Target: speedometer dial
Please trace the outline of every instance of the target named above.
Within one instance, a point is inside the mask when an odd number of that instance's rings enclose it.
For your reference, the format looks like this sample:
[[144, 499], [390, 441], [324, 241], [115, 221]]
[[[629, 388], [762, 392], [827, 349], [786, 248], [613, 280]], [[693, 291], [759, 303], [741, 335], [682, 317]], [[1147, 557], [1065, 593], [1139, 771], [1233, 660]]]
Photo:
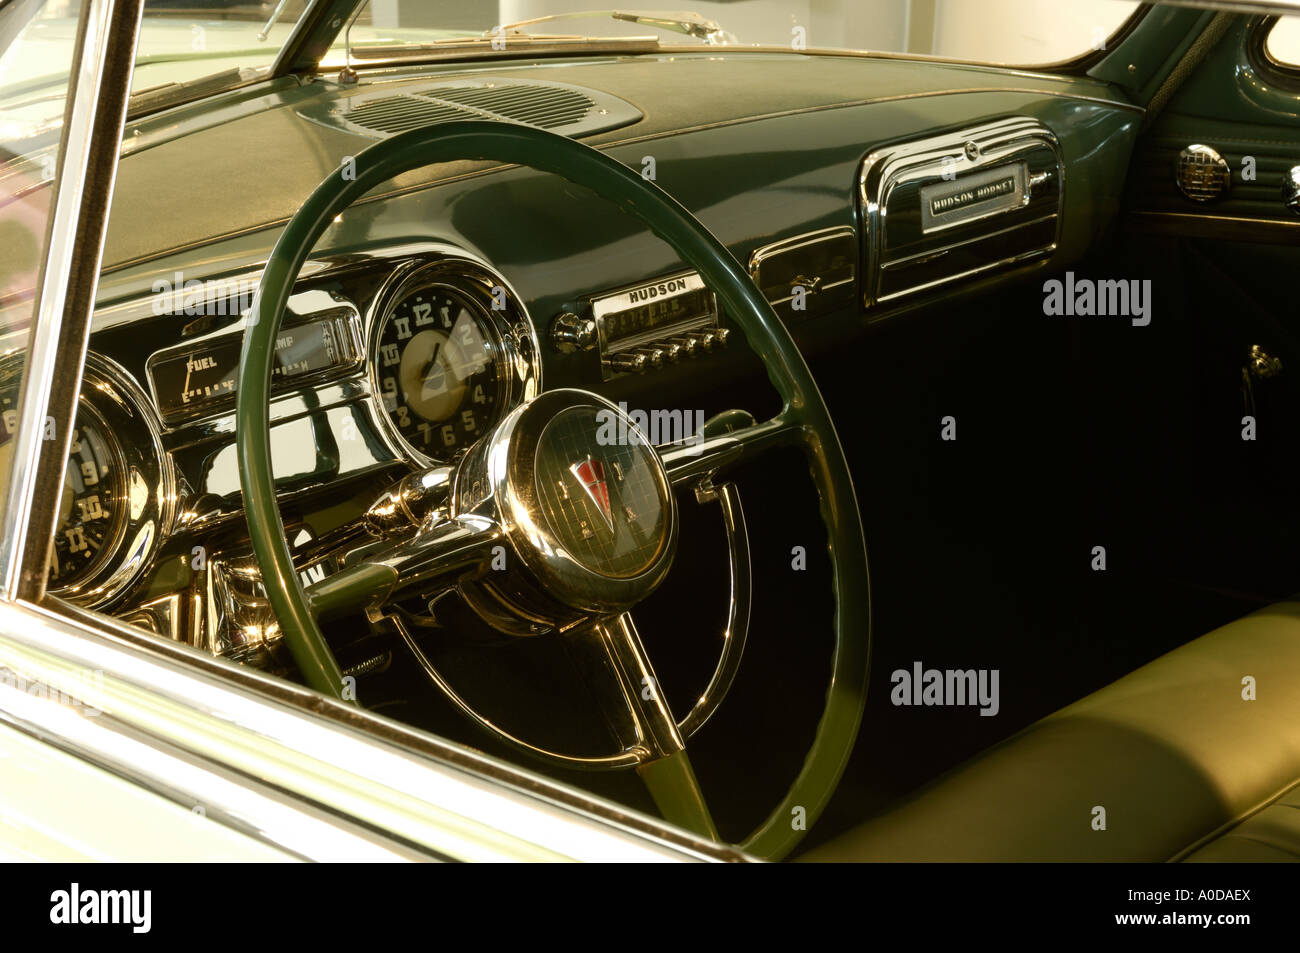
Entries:
[[[83, 386], [69, 443], [62, 487], [57, 489], [58, 523], [48, 554], [48, 589], [55, 594], [92, 607], [102, 607], [127, 593], [149, 567], [157, 549], [170, 530], [178, 504], [171, 462], [162, 446], [155, 419], [148, 415], [147, 398], [120, 367], [94, 353], [87, 353], [83, 376]], [[19, 384], [21, 360], [0, 360], [0, 487], [14, 465], [14, 438], [19, 426]], [[47, 422], [46, 438], [53, 436], [54, 422]]]
[[[59, 522], [50, 556], [49, 583], [51, 588], [77, 587], [98, 573], [106, 559], [113, 555], [125, 518], [125, 481], [121, 455], [116, 442], [96, 413], [82, 401], [65, 471], [65, 478], [60, 497]], [[4, 485], [12, 460], [13, 436], [17, 428], [18, 389], [16, 377], [0, 390], [0, 486]]]
[[87, 407], [83, 406], [73, 437], [66, 469], [59, 513], [60, 523], [51, 556], [49, 581], [52, 587], [74, 586], [91, 576], [106, 557], [111, 555], [125, 515], [125, 478], [120, 456], [105, 434], [103, 426]]

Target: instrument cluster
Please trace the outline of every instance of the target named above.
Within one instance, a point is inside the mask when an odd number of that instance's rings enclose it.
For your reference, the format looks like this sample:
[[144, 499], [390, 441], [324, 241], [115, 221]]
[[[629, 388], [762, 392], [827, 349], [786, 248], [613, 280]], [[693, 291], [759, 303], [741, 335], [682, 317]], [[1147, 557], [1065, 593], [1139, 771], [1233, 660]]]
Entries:
[[[449, 246], [422, 244], [369, 255], [355, 254], [309, 263], [291, 298], [277, 339], [269, 410], [277, 493], [284, 503], [367, 474], [381, 480], [400, 469], [452, 462], [510, 410], [540, 391], [539, 345], [528, 311], [505, 279], [482, 260]], [[188, 562], [192, 542], [207, 546], [209, 530], [242, 518], [235, 413], [243, 333], [252, 299], [247, 275], [210, 283], [194, 294], [134, 301], [95, 319], [49, 565], [49, 591], [92, 608], [109, 608], [142, 591], [149, 570], [177, 554]], [[11, 436], [17, 428], [21, 361], [15, 356], [0, 362], [0, 473], [11, 464]]]

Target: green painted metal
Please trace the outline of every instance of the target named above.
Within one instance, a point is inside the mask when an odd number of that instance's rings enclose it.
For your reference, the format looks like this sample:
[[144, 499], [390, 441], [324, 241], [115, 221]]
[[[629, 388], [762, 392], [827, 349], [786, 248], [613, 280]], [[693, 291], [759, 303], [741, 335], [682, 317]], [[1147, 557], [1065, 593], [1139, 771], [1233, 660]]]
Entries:
[[[705, 54], [572, 59], [547, 65], [500, 63], [492, 69], [513, 82], [560, 80], [590, 86], [635, 102], [647, 115], [641, 122], [583, 140], [600, 149], [634, 152], [637, 163], [649, 151], [660, 157], [660, 182], [688, 208], [727, 207], [725, 243], [736, 250], [736, 240], [818, 224], [791, 220], [793, 205], [748, 201], [753, 192], [796, 176], [807, 185], [802, 207], [812, 214], [832, 199], [848, 212], [855, 165], [872, 145], [986, 117], [1034, 112], [1064, 140], [1078, 140], [1068, 159], [1089, 165], [1110, 158], [1096, 147], [1126, 115], [1099, 102], [1085, 110], [1072, 96], [1127, 101], [1113, 86], [1090, 77], [998, 70], [986, 67], [852, 56], [814, 56], [722, 50]], [[128, 264], [135, 272], [146, 294], [160, 269], [212, 272], [245, 259], [261, 262], [299, 203], [345, 155], [354, 155], [370, 142], [319, 120], [347, 105], [346, 97], [375, 87], [341, 89], [323, 77], [301, 84], [289, 77], [148, 117], [128, 129], [105, 256], [106, 270], [102, 301], [127, 291], [114, 277]], [[584, 248], [579, 236], [553, 235], [546, 241], [524, 241], [526, 233], [515, 227], [506, 248], [479, 246], [491, 260], [514, 263], [552, 257], [552, 241]], [[325, 235], [331, 248], [378, 242], [396, 221], [356, 214]], [[395, 95], [422, 83], [472, 76], [465, 63], [438, 63], [410, 69], [399, 78], [380, 73]], [[365, 199], [467, 173], [483, 166], [461, 161], [413, 171]], [[441, 239], [492, 227], [482, 216], [433, 218], [417, 201], [403, 203], [425, 223], [437, 220]], [[516, 170], [502, 170], [449, 188], [458, 202], [506, 182]], [[193, 197], [183, 216], [176, 213], [174, 192], [157, 184], [176, 181], [181, 169]], [[222, 202], [207, 191], [238, 181], [240, 202]], [[291, 149], [246, 148], [246, 143], [293, 144]], [[675, 180], [674, 168], [689, 176]]]
[[1290, 77], [1280, 83], [1263, 59], [1262, 42], [1270, 24], [1259, 18], [1239, 16], [1166, 106], [1160, 121], [1181, 125], [1193, 133], [1197, 123], [1210, 119], [1242, 126], [1241, 135], [1265, 139], [1273, 145], [1283, 142], [1300, 142], [1300, 80]]
[[345, 612], [379, 604], [391, 594], [399, 580], [398, 572], [388, 565], [376, 563], [366, 563], [348, 569], [325, 579], [313, 585], [307, 595], [312, 614], [317, 618], [328, 618]]
[[1182, 7], [1158, 5], [1150, 9], [1127, 35], [1095, 66], [1088, 71], [1089, 76], [1110, 83], [1127, 91], [1135, 103], [1146, 104], [1182, 55], [1214, 16], [1213, 12]]
[[800, 427], [830, 543], [836, 600], [835, 647], [826, 705], [804, 765], [784, 800], [743, 846], [768, 859], [784, 856], [803, 834], [791, 821], [799, 813], [810, 827], [822, 811], [844, 769], [853, 746], [865, 702], [870, 642], [868, 566], [860, 516], [849, 470], [825, 404], [793, 339], [729, 251], [672, 197], [614, 159], [573, 140], [530, 127], [484, 122], [456, 122], [414, 130], [375, 144], [321, 183], [285, 228], [268, 261], [250, 317], [241, 358], [237, 413], [239, 467], [252, 544], [261, 564], [268, 595], [294, 656], [311, 686], [338, 695], [342, 681], [292, 564], [273, 488], [269, 439], [268, 402], [274, 342], [296, 275], [312, 247], [339, 214], [362, 195], [396, 175], [431, 163], [469, 159], [514, 163], [557, 175], [587, 188], [638, 219], [703, 275], [764, 365], [768, 376], [784, 403], [782, 418]]
[[687, 753], [683, 750], [658, 760], [639, 765], [636, 770], [664, 819], [686, 829], [691, 830], [717, 841], [721, 840]]

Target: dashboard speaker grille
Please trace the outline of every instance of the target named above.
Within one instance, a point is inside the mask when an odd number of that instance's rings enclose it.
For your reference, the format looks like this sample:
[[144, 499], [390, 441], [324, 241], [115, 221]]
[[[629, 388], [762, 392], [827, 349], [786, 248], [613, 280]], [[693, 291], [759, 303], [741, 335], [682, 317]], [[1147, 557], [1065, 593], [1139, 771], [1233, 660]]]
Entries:
[[549, 129], [577, 123], [586, 118], [594, 103], [589, 97], [575, 90], [527, 85], [512, 85], [492, 88], [463, 88], [438, 94], [439, 99], [473, 107], [504, 118]]
[[388, 96], [364, 102], [343, 112], [341, 117], [348, 123], [372, 131], [391, 135], [419, 127], [447, 121], [484, 118], [479, 114], [452, 106], [411, 96]]
[[517, 122], [577, 137], [639, 121], [642, 112], [628, 102], [600, 91], [554, 83], [481, 80], [407, 86], [401, 90], [364, 88], [324, 106], [300, 109], [302, 116], [372, 138], [382, 138], [427, 125], [469, 119]]

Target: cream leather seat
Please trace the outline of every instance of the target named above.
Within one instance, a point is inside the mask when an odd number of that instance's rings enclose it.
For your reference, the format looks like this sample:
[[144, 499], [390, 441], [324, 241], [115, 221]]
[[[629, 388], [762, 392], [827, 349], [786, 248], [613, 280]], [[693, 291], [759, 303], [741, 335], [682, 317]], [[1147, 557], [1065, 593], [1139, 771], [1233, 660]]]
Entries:
[[[1300, 861], [1300, 600], [1272, 605], [1189, 643], [1033, 725], [945, 776], [899, 807], [805, 854], [806, 861]], [[1254, 678], [1255, 700], [1243, 698], [1246, 678]]]

